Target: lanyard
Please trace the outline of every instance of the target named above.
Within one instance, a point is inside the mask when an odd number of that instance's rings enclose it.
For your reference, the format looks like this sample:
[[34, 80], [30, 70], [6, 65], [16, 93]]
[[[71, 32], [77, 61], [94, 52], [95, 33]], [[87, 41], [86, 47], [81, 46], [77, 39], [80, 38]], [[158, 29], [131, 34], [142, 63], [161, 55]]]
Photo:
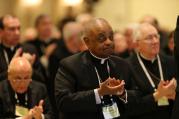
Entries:
[[[100, 84], [102, 81], [101, 77], [99, 75], [98, 71], [96, 67], [94, 67], [95, 69], [96, 74], [98, 79], [99, 87], [100, 85]], [[108, 62], [107, 63], [107, 69], [108, 75], [110, 78], [110, 70]]]
[[[17, 105], [18, 103], [19, 105], [20, 101], [18, 98], [16, 92], [15, 94], [15, 98], [17, 101]], [[28, 99], [27, 94], [25, 94], [25, 104], [27, 107], [27, 103]]]
[[[100, 83], [102, 82], [102, 80], [100, 76], [96, 67], [95, 68], [94, 66], [95, 70], [98, 80], [98, 83], [100, 87]], [[110, 70], [108, 62], [107, 63], [107, 69], [108, 75], [110, 78]], [[103, 96], [100, 97], [103, 99]]]
[[[156, 89], [156, 87], [150, 75], [149, 74], [149, 73], [146, 68], [144, 64], [139, 55], [139, 53], [137, 53], [137, 57], [140, 64], [143, 70], [149, 81], [151, 85], [154, 89], [155, 91]], [[157, 54], [157, 56], [158, 64], [160, 76], [161, 80], [164, 80], [162, 68], [160, 58]]]
[[4, 50], [3, 51], [7, 65], [9, 65], [9, 60], [7, 52]]

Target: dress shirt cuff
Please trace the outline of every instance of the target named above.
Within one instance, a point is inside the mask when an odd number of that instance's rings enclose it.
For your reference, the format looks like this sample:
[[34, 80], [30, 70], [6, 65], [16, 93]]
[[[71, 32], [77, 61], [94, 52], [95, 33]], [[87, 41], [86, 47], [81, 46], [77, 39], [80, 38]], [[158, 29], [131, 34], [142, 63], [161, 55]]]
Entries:
[[95, 98], [96, 102], [96, 104], [100, 104], [101, 102], [101, 98], [100, 97], [97, 89], [94, 89]]
[[44, 114], [41, 114], [41, 118], [42, 117], [41, 119], [44, 119], [45, 119], [45, 118]]
[[129, 102], [128, 101], [127, 97], [128, 99], [128, 94], [126, 90], [125, 90], [123, 94], [121, 95], [119, 95], [119, 99], [125, 103]]
[[48, 67], [48, 63], [49, 63], [47, 58], [44, 54], [42, 57], [41, 55], [40, 61], [45, 68], [47, 69]]

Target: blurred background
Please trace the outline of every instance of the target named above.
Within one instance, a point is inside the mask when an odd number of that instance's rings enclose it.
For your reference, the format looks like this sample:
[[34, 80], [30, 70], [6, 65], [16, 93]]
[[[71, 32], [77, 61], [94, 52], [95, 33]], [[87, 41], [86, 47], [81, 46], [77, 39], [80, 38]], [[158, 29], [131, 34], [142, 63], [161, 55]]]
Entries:
[[63, 18], [64, 19], [69, 18], [73, 18], [77, 16], [82, 13], [89, 13], [93, 15], [95, 17], [102, 17], [108, 20], [112, 26], [114, 30], [120, 30], [127, 26], [130, 23], [137, 22], [141, 20], [143, 16], [147, 15], [151, 15], [155, 17], [159, 21], [160, 25], [163, 29], [171, 31], [172, 30], [173, 30], [175, 25], [177, 16], [179, 13], [179, 0], [0, 0], [0, 16], [7, 14], [14, 14], [20, 19], [21, 23], [22, 34], [24, 34], [27, 28], [33, 27], [35, 18], [40, 14], [44, 13], [49, 15], [52, 19], [53, 23], [57, 26]]

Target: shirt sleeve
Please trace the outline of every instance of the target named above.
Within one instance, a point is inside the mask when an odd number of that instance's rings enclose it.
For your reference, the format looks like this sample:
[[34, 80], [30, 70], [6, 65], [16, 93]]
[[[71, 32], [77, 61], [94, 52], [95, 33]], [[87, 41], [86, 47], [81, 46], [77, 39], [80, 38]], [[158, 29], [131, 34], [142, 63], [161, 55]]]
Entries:
[[96, 102], [96, 104], [100, 104], [101, 102], [101, 98], [100, 97], [97, 89], [94, 89], [95, 98]]

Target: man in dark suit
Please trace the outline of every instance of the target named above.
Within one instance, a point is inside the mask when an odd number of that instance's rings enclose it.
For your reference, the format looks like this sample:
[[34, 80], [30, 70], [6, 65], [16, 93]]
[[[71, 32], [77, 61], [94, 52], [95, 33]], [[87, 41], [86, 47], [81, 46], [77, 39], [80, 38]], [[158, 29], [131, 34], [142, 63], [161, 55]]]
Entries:
[[1, 106], [0, 114], [0, 118], [15, 118], [20, 116], [24, 119], [33, 119], [31, 118], [38, 119], [51, 119], [53, 118], [53, 114], [51, 111], [50, 103], [49, 103], [46, 89], [44, 85], [35, 81], [32, 81], [31, 77], [32, 73], [32, 69], [31, 65], [27, 59], [23, 57], [16, 57], [18, 58], [13, 58], [11, 62], [10, 63], [8, 70], [8, 79], [1, 82], [0, 83], [0, 99], [2, 103], [0, 106]]
[[[179, 74], [179, 60], [178, 62], [179, 58], [179, 17], [178, 15], [176, 28], [174, 34], [174, 45], [175, 43], [174, 52], [175, 58], [177, 65], [177, 81], [178, 81], [177, 84], [179, 84], [179, 78], [178, 80], [179, 77], [178, 78]], [[177, 86], [176, 94], [176, 98], [173, 111], [172, 115], [172, 119], [178, 119], [179, 117], [179, 113], [178, 115], [179, 111], [179, 86]]]
[[134, 79], [135, 80], [135, 84], [140, 92], [140, 97], [138, 97], [138, 102], [136, 107], [135, 108], [131, 108], [131, 110], [135, 110], [133, 114], [132, 114], [130, 118], [135, 119], [170, 119], [171, 117], [171, 113], [173, 105], [173, 100], [175, 99], [176, 79], [175, 81], [176, 74], [176, 70], [175, 66], [174, 59], [171, 58], [166, 56], [160, 55], [159, 54], [160, 45], [159, 38], [160, 38], [156, 29], [151, 25], [147, 23], [144, 23], [139, 25], [138, 29], [136, 29], [135, 33], [135, 38], [137, 46], [136, 50], [136, 54], [135, 54], [129, 58], [129, 61], [133, 68], [137, 77], [139, 77]]
[[53, 27], [52, 21], [50, 17], [51, 16], [49, 16], [45, 14], [41, 14], [36, 18], [35, 22], [35, 26], [37, 33], [37, 37], [33, 40], [26, 42], [29, 44], [33, 45], [35, 48], [37, 52], [36, 53], [37, 58], [39, 59], [45, 71], [44, 72], [44, 76], [45, 74], [47, 78], [49, 78], [48, 75], [49, 75], [47, 70], [48, 66], [48, 61], [49, 57], [56, 47], [57, 43], [58, 40], [55, 37], [54, 39], [52, 35]]
[[12, 15], [7, 15], [0, 18], [0, 32], [1, 36], [0, 53], [0, 80], [7, 78], [7, 70], [9, 63], [11, 60], [16, 51], [19, 47], [20, 33], [20, 23], [17, 17], [11, 16]]
[[[111, 27], [106, 20], [98, 18], [100, 19], [94, 19], [87, 23], [84, 27], [84, 36], [83, 38], [89, 50], [76, 54], [65, 59], [61, 61], [60, 66], [55, 79], [55, 93], [57, 105], [61, 114], [61, 119], [103, 119], [112, 118], [119, 119], [124, 118], [124, 104], [132, 98], [129, 98], [130, 94], [124, 88], [131, 88], [130, 85], [131, 81], [132, 73], [128, 64], [123, 60], [117, 57], [111, 55], [114, 49], [113, 40], [113, 32]], [[124, 80], [126, 85], [124, 86]]]
[[44, 79], [44, 78], [41, 73], [42, 72], [39, 72], [41, 69], [38, 64], [39, 64], [37, 59], [36, 61], [35, 55], [31, 55], [32, 54], [33, 54], [37, 51], [34, 51], [34, 47], [28, 47], [20, 44], [20, 27], [21, 27], [19, 19], [17, 17], [10, 15], [6, 15], [0, 18], [0, 33], [1, 37], [0, 52], [0, 81], [6, 79], [7, 77], [7, 71], [9, 63], [17, 50], [17, 48], [18, 50], [21, 46], [23, 50], [19, 55], [21, 55], [26, 52], [27, 54], [32, 56], [32, 60], [33, 58], [35, 61], [33, 64], [33, 68], [35, 69], [33, 72], [33, 73], [34, 80], [43, 81]]

